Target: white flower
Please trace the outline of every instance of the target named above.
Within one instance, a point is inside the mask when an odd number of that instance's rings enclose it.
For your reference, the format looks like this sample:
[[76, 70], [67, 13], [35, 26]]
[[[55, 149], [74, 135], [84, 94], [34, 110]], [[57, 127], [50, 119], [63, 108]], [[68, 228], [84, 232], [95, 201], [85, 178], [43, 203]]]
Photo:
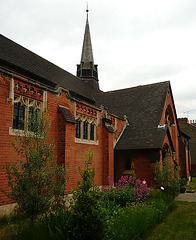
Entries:
[[161, 187], [161, 190], [164, 190], [164, 187]]

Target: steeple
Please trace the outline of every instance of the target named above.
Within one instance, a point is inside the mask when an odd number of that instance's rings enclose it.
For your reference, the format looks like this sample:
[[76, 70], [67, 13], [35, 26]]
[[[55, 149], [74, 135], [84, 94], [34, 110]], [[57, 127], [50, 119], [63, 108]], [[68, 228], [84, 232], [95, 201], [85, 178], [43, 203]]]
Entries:
[[87, 7], [86, 13], [87, 13], [85, 30], [83, 44], [81, 59], [80, 64], [77, 65], [77, 77], [79, 77], [85, 81], [87, 83], [91, 85], [91, 87], [97, 90], [99, 90], [98, 76], [97, 65], [94, 64], [93, 53], [92, 49], [92, 45], [91, 41], [89, 24], [88, 17], [88, 11], [89, 13], [88, 6]]

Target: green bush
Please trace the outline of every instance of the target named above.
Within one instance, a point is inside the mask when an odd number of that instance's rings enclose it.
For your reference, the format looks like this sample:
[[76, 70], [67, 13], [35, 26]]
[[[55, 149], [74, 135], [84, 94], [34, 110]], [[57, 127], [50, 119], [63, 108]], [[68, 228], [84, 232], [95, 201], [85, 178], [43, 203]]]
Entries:
[[52, 199], [58, 200], [59, 195], [63, 196], [65, 188], [66, 174], [66, 169], [62, 166], [58, 166], [53, 156], [54, 146], [52, 141], [49, 141], [47, 137], [50, 125], [44, 113], [38, 111], [34, 108], [28, 123], [29, 127], [29, 131], [23, 131], [23, 135], [18, 135], [14, 143], [13, 142], [14, 149], [21, 158], [17, 162], [8, 164], [4, 167], [8, 178], [8, 184], [11, 188], [11, 192], [6, 195], [18, 203], [18, 211], [33, 219], [39, 214], [45, 211], [49, 208]]
[[170, 158], [165, 158], [163, 161], [163, 163], [161, 167], [158, 161], [155, 166], [155, 180], [159, 185], [164, 192], [169, 195], [173, 197], [175, 197], [179, 194], [180, 190], [180, 181], [179, 174], [180, 168], [179, 166], [175, 166], [174, 162], [169, 159]]

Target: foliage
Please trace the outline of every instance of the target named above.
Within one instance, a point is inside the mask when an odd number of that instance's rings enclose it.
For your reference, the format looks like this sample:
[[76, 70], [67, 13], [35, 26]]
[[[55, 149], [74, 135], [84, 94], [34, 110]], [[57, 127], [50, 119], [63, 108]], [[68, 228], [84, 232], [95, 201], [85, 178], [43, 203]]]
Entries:
[[66, 239], [79, 240], [88, 239], [118, 240], [139, 239], [144, 239], [156, 225], [165, 220], [166, 216], [175, 208], [175, 200], [171, 198], [170, 194], [166, 194], [160, 190], [149, 190], [145, 181], [137, 180], [132, 176], [122, 176], [118, 182], [116, 188], [111, 181], [110, 186], [99, 191], [98, 187], [94, 185], [94, 180], [95, 172], [93, 167], [91, 166], [94, 154], [91, 150], [85, 154], [85, 160], [84, 167], [78, 166], [78, 170], [80, 174], [81, 178], [78, 182], [78, 188], [72, 191], [74, 200], [68, 211], [65, 207], [51, 209], [42, 216], [38, 216], [36, 220], [32, 223], [29, 221], [22, 222], [13, 232], [14, 239]]
[[[49, 141], [47, 137], [50, 125], [44, 113], [38, 111], [34, 108], [28, 123], [29, 127], [29, 131], [24, 131], [22, 135], [18, 135], [14, 144], [13, 142], [14, 149], [22, 158], [15, 163], [6, 164], [5, 169], [8, 179], [8, 183], [11, 188], [11, 193], [7, 194], [9, 197], [18, 203], [18, 211], [23, 213], [27, 216], [32, 218], [45, 211], [49, 208], [53, 196], [55, 195], [55, 199], [58, 200], [59, 195], [63, 196], [66, 177], [66, 169], [62, 166], [58, 166], [53, 156], [54, 146], [52, 141]], [[58, 177], [58, 181], [56, 181], [56, 177]]]
[[[139, 240], [144, 239], [152, 240], [165, 239], [191, 240], [195, 239], [196, 219], [196, 203], [184, 202], [177, 202], [168, 195], [159, 190], [150, 190], [148, 199], [144, 204], [138, 203], [132, 206], [130, 205], [125, 208], [116, 207], [114, 202], [110, 204], [106, 203], [111, 209], [108, 213], [107, 226], [109, 230], [104, 235], [101, 239], [106, 240], [110, 240], [114, 239], [123, 240], [135, 239]], [[50, 211], [41, 218], [38, 218], [32, 223], [26, 219], [22, 219], [18, 216], [14, 217], [14, 219], [0, 219], [1, 224], [0, 235], [2, 239], [11, 239], [18, 240], [16, 239], [28, 240], [49, 239], [68, 240], [72, 239], [69, 235], [70, 230], [69, 226], [70, 216], [70, 211], [63, 209], [56, 209], [55, 212]], [[115, 214], [112, 211], [113, 207]], [[158, 225], [161, 221], [163, 223]]]
[[94, 185], [94, 174], [95, 176], [94, 168], [91, 168], [92, 161], [94, 153], [90, 150], [89, 152], [85, 154], [86, 158], [84, 168], [78, 166], [78, 170], [81, 176], [81, 180], [77, 183], [79, 188], [73, 191], [75, 201], [71, 209], [71, 218], [70, 225], [71, 239], [81, 239], [79, 240], [86, 239], [102, 239], [105, 221], [105, 214], [103, 209], [100, 203], [97, 189]]
[[141, 181], [140, 179], [135, 179], [135, 177], [133, 176], [122, 176], [118, 181], [116, 187], [114, 187], [112, 182], [110, 183], [110, 187], [102, 187], [100, 194], [102, 197], [115, 201], [118, 206], [119, 204], [122, 208], [123, 207], [130, 203], [139, 201], [141, 202], [145, 201], [149, 194], [149, 190], [145, 181]]
[[179, 194], [180, 188], [180, 180], [179, 175], [180, 167], [176, 166], [175, 165], [173, 161], [171, 161], [167, 156], [163, 161], [163, 163], [161, 167], [158, 161], [155, 166], [155, 180], [162, 188], [165, 193], [173, 197], [175, 197]]

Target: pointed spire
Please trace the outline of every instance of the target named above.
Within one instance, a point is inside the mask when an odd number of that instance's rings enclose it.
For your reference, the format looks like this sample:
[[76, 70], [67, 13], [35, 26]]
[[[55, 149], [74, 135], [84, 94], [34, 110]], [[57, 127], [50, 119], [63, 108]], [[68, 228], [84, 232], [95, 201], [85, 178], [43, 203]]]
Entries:
[[88, 5], [87, 7], [87, 11], [86, 9], [87, 15], [86, 20], [86, 24], [84, 36], [82, 52], [81, 60], [81, 64], [82, 62], [86, 65], [87, 64], [88, 66], [90, 62], [94, 63], [93, 56], [92, 45], [91, 40], [89, 24], [88, 19], [88, 14], [89, 10], [88, 9]]
[[93, 88], [98, 89], [99, 89], [98, 78], [97, 65], [94, 64], [93, 53], [91, 40], [89, 23], [88, 18], [88, 14], [89, 12], [88, 7], [88, 3], [87, 5], [86, 14], [87, 12], [86, 19], [86, 23], [84, 37], [82, 51], [81, 60], [79, 65], [77, 65], [77, 76], [83, 79], [87, 80], [89, 80], [85, 82], [88, 82]]

